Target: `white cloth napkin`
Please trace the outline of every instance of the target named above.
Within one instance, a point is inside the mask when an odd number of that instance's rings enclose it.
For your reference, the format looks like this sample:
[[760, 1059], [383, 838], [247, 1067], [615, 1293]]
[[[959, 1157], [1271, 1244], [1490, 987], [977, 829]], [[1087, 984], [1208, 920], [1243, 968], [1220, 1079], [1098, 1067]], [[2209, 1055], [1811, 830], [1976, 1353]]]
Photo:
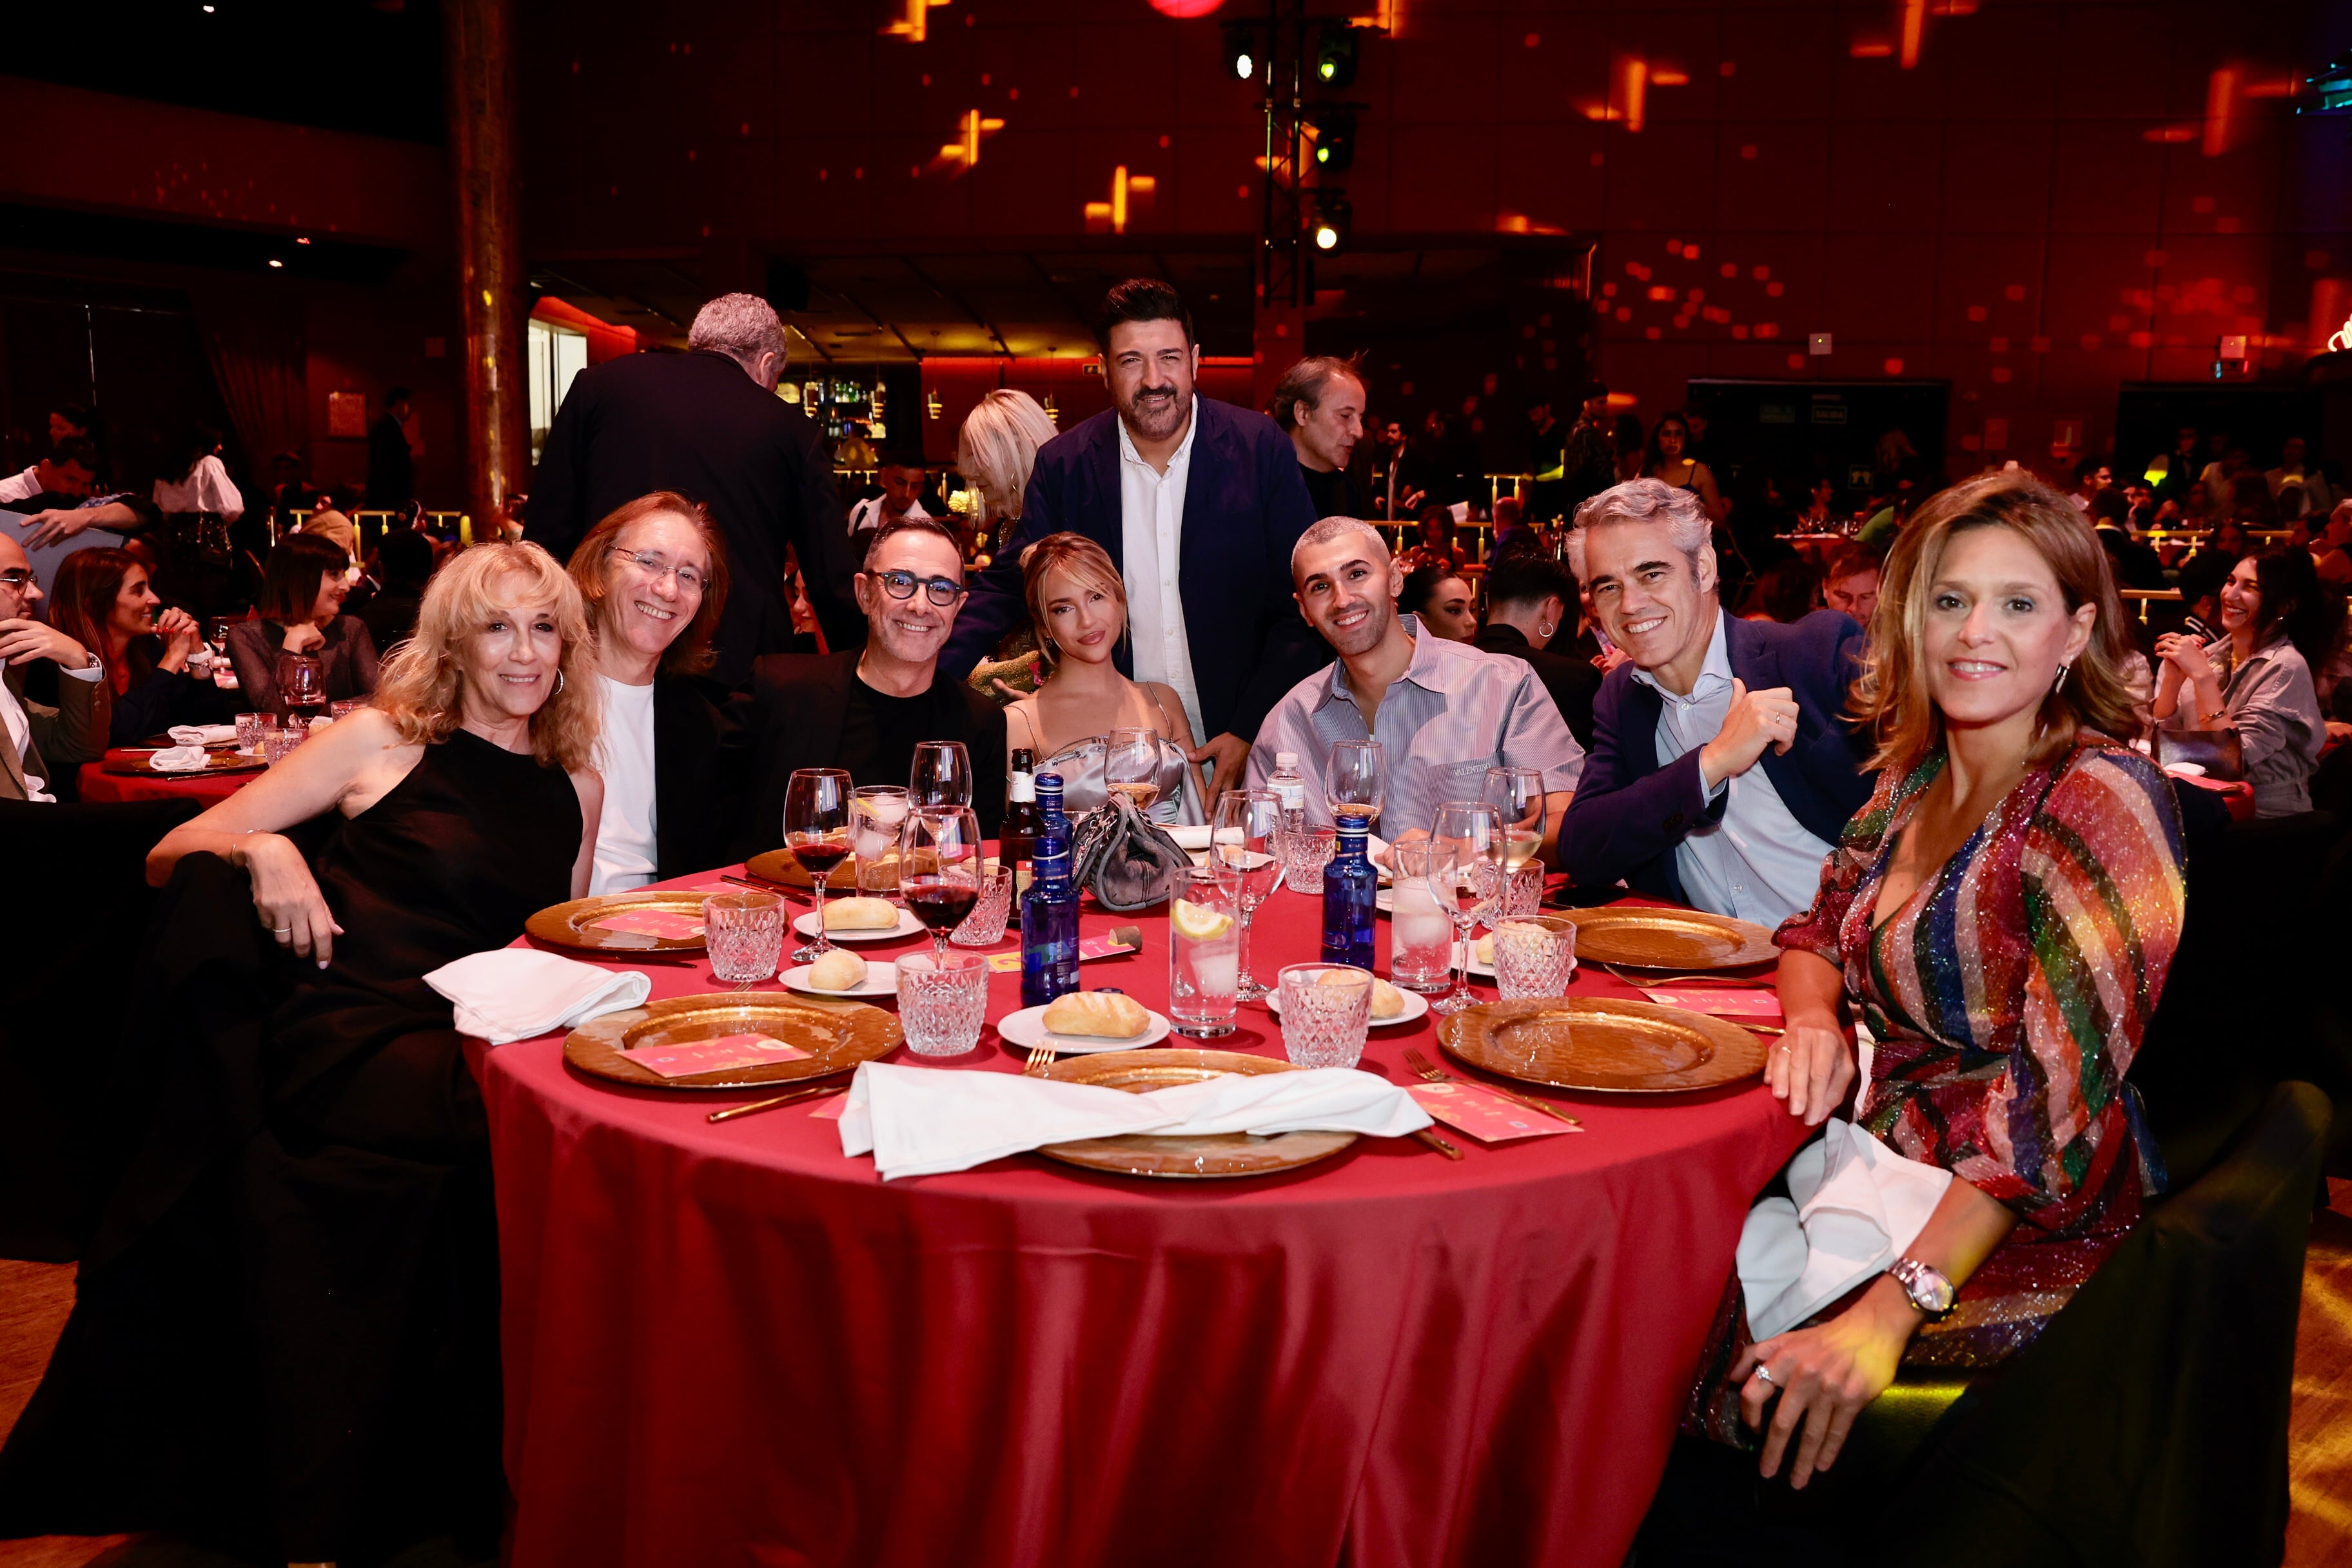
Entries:
[[176, 746], [205, 746], [230, 742], [237, 737], [235, 724], [172, 726], [166, 732]]
[[208, 754], [203, 746], [196, 744], [184, 744], [153, 752], [150, 759], [150, 766], [154, 771], [170, 773], [204, 770], [207, 765]]
[[845, 1157], [872, 1152], [883, 1179], [961, 1170], [1045, 1144], [1140, 1132], [1177, 1135], [1243, 1132], [1267, 1134], [1313, 1128], [1398, 1137], [1431, 1124], [1431, 1119], [1401, 1087], [1355, 1068], [1337, 1068], [1258, 1075], [1230, 1075], [1139, 1094], [1011, 1074], [957, 1072], [867, 1062], [858, 1068], [838, 1124]]
[[1848, 1121], [1833, 1119], [1824, 1124], [1823, 1137], [1800, 1150], [1788, 1167], [1787, 1183], [1792, 1198], [1767, 1197], [1749, 1211], [1737, 1251], [1737, 1265], [1751, 1334], [1760, 1342], [1790, 1328], [1895, 1261], [1915, 1239], [1954, 1178], [1948, 1171], [1906, 1158]]
[[638, 971], [614, 971], [530, 949], [499, 949], [468, 955], [425, 974], [427, 984], [454, 1004], [456, 1026], [463, 1033], [483, 1037], [495, 1046], [576, 1026], [598, 1016], [641, 1005], [650, 994], [650, 977]]

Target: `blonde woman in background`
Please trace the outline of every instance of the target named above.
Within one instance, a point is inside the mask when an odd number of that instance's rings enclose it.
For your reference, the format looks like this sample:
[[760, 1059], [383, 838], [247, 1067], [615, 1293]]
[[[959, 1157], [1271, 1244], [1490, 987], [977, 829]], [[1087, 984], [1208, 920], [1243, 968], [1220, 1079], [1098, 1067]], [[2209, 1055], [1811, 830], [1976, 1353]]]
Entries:
[[[957, 467], [975, 500], [969, 524], [982, 553], [987, 555], [1022, 516], [1024, 498], [1038, 448], [1059, 434], [1043, 408], [1024, 392], [1002, 387], [986, 395], [966, 417], [959, 432]], [[1034, 630], [1024, 626], [971, 672], [971, 683], [975, 689], [1008, 702], [1034, 689], [1043, 672], [1037, 659]]]

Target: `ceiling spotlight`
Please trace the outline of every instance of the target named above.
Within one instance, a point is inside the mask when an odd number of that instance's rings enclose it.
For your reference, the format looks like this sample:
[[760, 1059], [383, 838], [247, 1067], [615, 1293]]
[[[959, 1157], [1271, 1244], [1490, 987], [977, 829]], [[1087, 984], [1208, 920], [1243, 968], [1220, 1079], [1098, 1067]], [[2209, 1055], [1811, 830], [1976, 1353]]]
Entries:
[[208, 16], [215, 14], [215, 5], [209, 4], [204, 4], [200, 8], [203, 13]]
[[1318, 170], [1337, 173], [1351, 167], [1356, 149], [1356, 115], [1352, 109], [1341, 105], [1314, 109], [1305, 118], [1314, 132], [1313, 161]]
[[273, 258], [268, 259], [267, 265], [272, 268], [282, 268], [284, 265], [283, 261], [278, 258]]
[[1310, 229], [1310, 237], [1317, 251], [1332, 252], [1345, 247], [1349, 237], [1351, 206], [1341, 192], [1332, 187], [1323, 187], [1317, 192], [1315, 220]]
[[1246, 23], [1228, 23], [1223, 27], [1224, 53], [1228, 69], [1236, 79], [1249, 81], [1257, 79], [1263, 61], [1255, 27]]
[[1344, 89], [1352, 84], [1356, 77], [1358, 65], [1358, 32], [1349, 23], [1335, 21], [1323, 23], [1318, 30], [1315, 61], [1315, 76], [1322, 85]]

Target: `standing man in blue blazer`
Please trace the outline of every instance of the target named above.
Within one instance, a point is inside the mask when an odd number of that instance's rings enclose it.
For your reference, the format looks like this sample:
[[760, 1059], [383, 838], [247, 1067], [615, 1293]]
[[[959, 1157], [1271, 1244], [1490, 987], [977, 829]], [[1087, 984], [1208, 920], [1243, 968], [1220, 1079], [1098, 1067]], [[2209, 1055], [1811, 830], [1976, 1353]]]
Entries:
[[1592, 888], [1623, 880], [1635, 890], [1772, 927], [1811, 905], [1827, 857], [1847, 821], [1871, 796], [1867, 740], [1843, 716], [1865, 640], [1863, 628], [1843, 614], [1821, 610], [1791, 625], [1738, 620], [1723, 613], [1709, 520], [1695, 494], [1644, 478], [1601, 491], [1579, 508], [1567, 543], [1570, 566], [1611, 639], [1631, 658], [1606, 678], [1594, 708], [1594, 743], [1559, 835], [1560, 860], [1577, 884]]
[[1241, 787], [1252, 741], [1267, 711], [1291, 687], [1329, 660], [1329, 651], [1299, 619], [1291, 602], [1291, 546], [1316, 518], [1291, 440], [1263, 415], [1198, 396], [1194, 386], [1200, 354], [1189, 315], [1173, 288], [1155, 279], [1120, 282], [1108, 295], [1097, 334], [1114, 409], [1087, 420], [1038, 449], [1018, 524], [991, 565], [977, 578], [940, 662], [947, 669], [968, 673], [1025, 614], [1020, 557], [1027, 543], [1061, 531], [1092, 538], [1119, 566], [1129, 599], [1129, 639], [1115, 658], [1131, 679], [1164, 682], [1181, 696], [1194, 735], [1211, 737], [1191, 757], [1212, 765], [1212, 790]]

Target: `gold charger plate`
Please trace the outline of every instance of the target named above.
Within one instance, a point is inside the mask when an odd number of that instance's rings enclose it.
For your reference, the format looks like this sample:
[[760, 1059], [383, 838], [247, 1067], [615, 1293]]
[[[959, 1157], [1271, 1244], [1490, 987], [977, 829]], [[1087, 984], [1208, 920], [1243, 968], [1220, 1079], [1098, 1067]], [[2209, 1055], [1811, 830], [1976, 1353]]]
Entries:
[[[751, 857], [744, 867], [749, 875], [767, 881], [800, 889], [813, 889], [814, 878], [788, 848], [779, 848]], [[828, 892], [848, 892], [854, 889], [855, 859], [844, 858], [828, 876], [826, 882]], [[883, 886], [878, 874], [871, 879], [876, 886]], [[887, 885], [896, 887], [895, 872]]]
[[1575, 909], [1553, 911], [1575, 924], [1578, 961], [1680, 971], [1737, 968], [1774, 960], [1780, 955], [1769, 930], [1759, 924], [1698, 910], [1659, 908]]
[[184, 778], [264, 770], [268, 766], [265, 758], [240, 754], [232, 750], [226, 752], [207, 748], [205, 765], [199, 769], [175, 770], [157, 770], [152, 766], [152, 752], [143, 755], [106, 759], [101, 763], [101, 771], [110, 774], [148, 776], [163, 779]]
[[1445, 1051], [1470, 1065], [1502, 1076], [1545, 1086], [1614, 1093], [1684, 1092], [1742, 1081], [1762, 1072], [1768, 1047], [1759, 1037], [1725, 1019], [1643, 1001], [1594, 997], [1519, 999], [1481, 1004], [1444, 1020], [1437, 1034]]
[[[901, 1026], [894, 1015], [864, 1004], [823, 1001], [773, 993], [729, 993], [670, 998], [596, 1018], [568, 1035], [563, 1047], [565, 1062], [583, 1071], [614, 1082], [656, 1089], [746, 1089], [826, 1076], [886, 1055], [904, 1039]], [[668, 1079], [627, 1058], [626, 1050], [687, 1043], [739, 1033], [761, 1033], [812, 1053], [807, 1059], [728, 1069]]]
[[677, 953], [701, 952], [707, 947], [703, 936], [667, 937], [596, 928], [593, 921], [635, 910], [657, 910], [701, 920], [706, 892], [677, 889], [607, 895], [570, 901], [538, 910], [526, 921], [526, 932], [542, 941], [580, 951], [602, 952]]
[[[1210, 1178], [1256, 1175], [1296, 1168], [1332, 1155], [1357, 1141], [1355, 1132], [1302, 1130], [1272, 1136], [1222, 1134], [1183, 1137], [1132, 1134], [1042, 1146], [1037, 1152], [1074, 1165], [1117, 1173], [1167, 1178]], [[1233, 1073], [1255, 1075], [1296, 1070], [1288, 1062], [1229, 1051], [1151, 1048], [1077, 1057], [1056, 1063], [1044, 1076], [1062, 1081], [1093, 1084], [1138, 1093]]]

